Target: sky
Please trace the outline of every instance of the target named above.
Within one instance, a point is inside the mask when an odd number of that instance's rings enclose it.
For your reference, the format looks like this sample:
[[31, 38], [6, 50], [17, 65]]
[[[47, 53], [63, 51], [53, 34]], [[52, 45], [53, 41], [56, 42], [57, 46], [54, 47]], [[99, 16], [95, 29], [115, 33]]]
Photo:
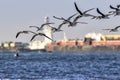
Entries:
[[[96, 11], [96, 7], [97, 8], [99, 8], [101, 12], [106, 13], [107, 13], [112, 10], [109, 7], [109, 5], [116, 7], [116, 5], [120, 4], [120, 0], [0, 0], [0, 42], [11, 41], [29, 42], [32, 36], [31, 34], [29, 35], [22, 34], [16, 39], [15, 37], [17, 32], [24, 30], [28, 30], [35, 31], [37, 30], [33, 28], [29, 28], [29, 26], [36, 25], [34, 26], [39, 26], [44, 23], [44, 17], [47, 16], [50, 18], [50, 22], [52, 22], [56, 23], [51, 26], [57, 27], [62, 22], [59, 20], [54, 19], [53, 16], [55, 16], [67, 18], [77, 12], [74, 6], [74, 2], [76, 2], [78, 6], [81, 11], [84, 11], [91, 8], [95, 8], [95, 9], [89, 12], [90, 14], [99, 15]], [[83, 18], [78, 20], [82, 22], [86, 22], [89, 24], [78, 24], [77, 26], [69, 28], [65, 25], [62, 27], [63, 31], [63, 32], [58, 32], [53, 34], [55, 40], [63, 39], [63, 33], [64, 32], [65, 32], [68, 39], [77, 39], [75, 38], [83, 39], [86, 34], [90, 32], [93, 32], [105, 34], [119, 34], [119, 31], [114, 33], [109, 33], [108, 31], [104, 31], [101, 29], [109, 28], [113, 28], [120, 25], [120, 16], [110, 16], [110, 19], [97, 20], [89, 18]], [[38, 40], [42, 38], [37, 38]]]

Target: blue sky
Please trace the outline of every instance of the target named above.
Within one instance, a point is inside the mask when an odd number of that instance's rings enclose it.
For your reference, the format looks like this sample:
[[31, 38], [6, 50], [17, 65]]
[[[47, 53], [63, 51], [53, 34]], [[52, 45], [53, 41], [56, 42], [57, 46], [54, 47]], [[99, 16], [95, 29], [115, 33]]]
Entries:
[[[54, 22], [55, 24], [52, 26], [56, 27], [62, 22], [53, 18], [52, 16], [64, 17], [66, 18], [75, 13], [76, 13], [75, 7], [74, 6], [74, 2], [76, 2], [78, 6], [81, 11], [84, 11], [91, 8], [99, 8], [102, 12], [106, 13], [111, 10], [109, 7], [109, 5], [116, 7], [116, 5], [120, 4], [120, 0], [0, 0], [0, 42], [9, 41], [18, 41], [27, 42], [30, 40], [32, 35], [21, 35], [16, 39], [15, 37], [17, 32], [19, 31], [26, 30], [30, 30], [35, 31], [35, 29], [30, 29], [29, 26], [32, 25], [40, 26], [43, 22], [44, 24], [44, 18], [45, 16], [49, 16], [50, 18], [50, 22]], [[74, 39], [78, 38], [83, 39], [86, 33], [91, 32], [96, 32], [105, 34], [109, 34], [109, 32], [101, 30], [104, 28], [113, 28], [119, 25], [120, 25], [120, 16], [114, 17], [115, 16], [110, 16], [110, 19], [106, 20], [91, 20], [91, 18], [83, 18], [78, 20], [82, 22], [86, 22], [89, 24], [79, 24], [75, 27], [68, 28], [67, 25], [63, 26], [62, 28], [66, 34], [69, 39]], [[63, 38], [63, 33], [62, 32], [54, 34], [54, 39], [58, 40]], [[88, 12], [95, 15], [99, 15], [95, 10]], [[119, 32], [115, 33], [112, 34], [119, 34]]]

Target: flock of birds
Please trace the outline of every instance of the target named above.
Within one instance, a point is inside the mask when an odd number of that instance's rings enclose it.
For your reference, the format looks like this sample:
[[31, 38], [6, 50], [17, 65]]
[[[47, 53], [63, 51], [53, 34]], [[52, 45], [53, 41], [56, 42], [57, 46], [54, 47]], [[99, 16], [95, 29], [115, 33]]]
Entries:
[[[40, 31], [44, 29], [42, 28], [46, 25], [49, 25], [51, 28], [53, 33], [54, 32], [64, 31], [60, 28], [64, 25], [67, 24], [69, 28], [70, 27], [73, 27], [80, 23], [83, 24], [89, 24], [85, 22], [79, 22], [78, 20], [83, 17], [91, 17], [91, 19], [109, 19], [110, 14], [111, 15], [115, 15], [114, 16], [120, 15], [120, 5], [118, 5], [115, 7], [114, 8], [111, 4], [110, 6], [110, 10], [111, 9], [114, 11], [110, 11], [106, 14], [105, 14], [102, 12], [97, 8], [96, 9], [96, 10], [99, 15], [97, 16], [90, 14], [88, 12], [95, 9], [96, 8], [92, 8], [87, 10], [83, 12], [79, 9], [75, 1], [74, 4], [74, 5], [77, 12], [66, 19], [63, 17], [58, 17], [54, 16], [52, 17], [58, 20], [61, 20], [62, 22], [63, 23], [59, 24], [58, 28], [50, 26], [50, 24], [55, 24], [53, 23], [48, 23], [50, 22], [42, 24], [40, 27], [36, 26], [29, 26], [31, 29], [33, 27], [37, 29], [36, 31]], [[27, 33], [31, 33], [34, 34], [30, 41], [31, 41], [37, 36], [44, 36], [53, 41], [53, 40], [43, 33], [39, 32], [38, 33], [36, 32], [26, 30], [24, 31], [20, 31], [16, 34], [16, 38], [22, 33], [29, 34]], [[109, 30], [109, 32], [113, 32], [118, 31], [118, 29], [120, 26], [118, 26], [112, 29], [102, 29], [105, 30]]]

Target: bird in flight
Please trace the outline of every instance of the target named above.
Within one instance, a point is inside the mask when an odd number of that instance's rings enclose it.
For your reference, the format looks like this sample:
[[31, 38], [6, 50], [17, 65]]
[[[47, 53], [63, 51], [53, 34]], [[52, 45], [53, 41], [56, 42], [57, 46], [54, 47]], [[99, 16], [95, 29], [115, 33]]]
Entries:
[[40, 27], [36, 26], [28, 26], [31, 28], [32, 27], [34, 27], [38, 30], [36, 31], [43, 30], [43, 27], [46, 25], [53, 24], [55, 23], [46, 23], [42, 24]]
[[53, 41], [54, 40], [50, 38], [43, 33], [38, 33], [34, 35], [33, 36], [30, 41], [31, 41], [37, 36], [44, 36], [49, 39]]
[[83, 12], [79, 10], [78, 6], [77, 6], [76, 2], [74, 2], [75, 8], [79, 14], [78, 16], [80, 17], [78, 18], [83, 17], [93, 17], [93, 15], [89, 14], [86, 13], [88, 12], [94, 9], [95, 8], [92, 8]]
[[53, 18], [60, 20], [64, 21], [58, 26], [58, 30], [59, 29], [64, 25], [68, 23], [69, 20], [70, 22], [71, 18], [72, 18], [76, 15], [78, 14], [76, 13], [72, 15], [66, 19], [62, 18], [64, 17], [58, 18], [60, 17], [53, 16]]
[[119, 27], [120, 27], [120, 26], [117, 26], [117, 27], [110, 29], [102, 29], [105, 30], [109, 30], [109, 32], [117, 32]]
[[116, 11], [110, 11], [109, 13], [115, 14], [114, 15], [114, 16], [119, 15], [120, 15], [120, 8], [119, 10], [120, 5], [117, 5], [117, 7], [112, 7], [114, 6], [110, 5], [110, 8]]
[[68, 25], [68, 27], [72, 27], [77, 25], [79, 23], [84, 24], [88, 24], [85, 22], [77, 22], [77, 21], [76, 17], [73, 21], [67, 20], [63, 18], [64, 21], [67, 21]]
[[20, 31], [16, 34], [16, 38], [22, 33], [27, 34], [31, 33], [36, 34], [38, 34], [32, 31]]
[[109, 15], [112, 15], [110, 14], [103, 14], [97, 7], [96, 11], [97, 9], [97, 13], [98, 13], [102, 16], [93, 16], [92, 20], [93, 19], [109, 19]]

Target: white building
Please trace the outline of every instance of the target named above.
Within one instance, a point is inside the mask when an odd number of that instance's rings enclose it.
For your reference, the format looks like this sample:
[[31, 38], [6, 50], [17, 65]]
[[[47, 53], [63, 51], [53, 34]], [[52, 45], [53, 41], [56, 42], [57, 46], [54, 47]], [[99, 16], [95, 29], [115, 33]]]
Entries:
[[45, 45], [43, 41], [32, 41], [34, 42], [30, 42], [28, 47], [32, 50], [41, 49], [45, 49]]
[[[52, 27], [51, 29], [50, 25], [45, 25], [44, 30], [45, 35], [52, 39], [53, 39], [53, 36], [52, 33], [53, 35], [52, 31]], [[50, 43], [53, 41], [45, 37], [44, 40], [45, 44]], [[45, 21], [44, 19], [45, 23], [49, 23], [49, 17], [45, 17]]]
[[102, 41], [100, 40], [104, 37], [101, 33], [97, 33], [93, 32], [92, 33], [88, 33], [84, 36], [87, 38], [90, 38], [95, 40], [98, 41]]
[[[44, 41], [39, 40], [35, 41], [29, 43], [29, 48], [33, 50], [38, 49], [45, 49], [45, 47], [47, 43], [51, 43], [53, 41], [49, 39], [45, 37], [44, 36]], [[44, 31], [45, 35], [52, 39], [53, 39], [52, 30], [50, 26], [49, 25], [45, 25], [44, 28], [43, 33]], [[48, 23], [49, 21], [49, 17], [45, 17], [45, 23]]]

